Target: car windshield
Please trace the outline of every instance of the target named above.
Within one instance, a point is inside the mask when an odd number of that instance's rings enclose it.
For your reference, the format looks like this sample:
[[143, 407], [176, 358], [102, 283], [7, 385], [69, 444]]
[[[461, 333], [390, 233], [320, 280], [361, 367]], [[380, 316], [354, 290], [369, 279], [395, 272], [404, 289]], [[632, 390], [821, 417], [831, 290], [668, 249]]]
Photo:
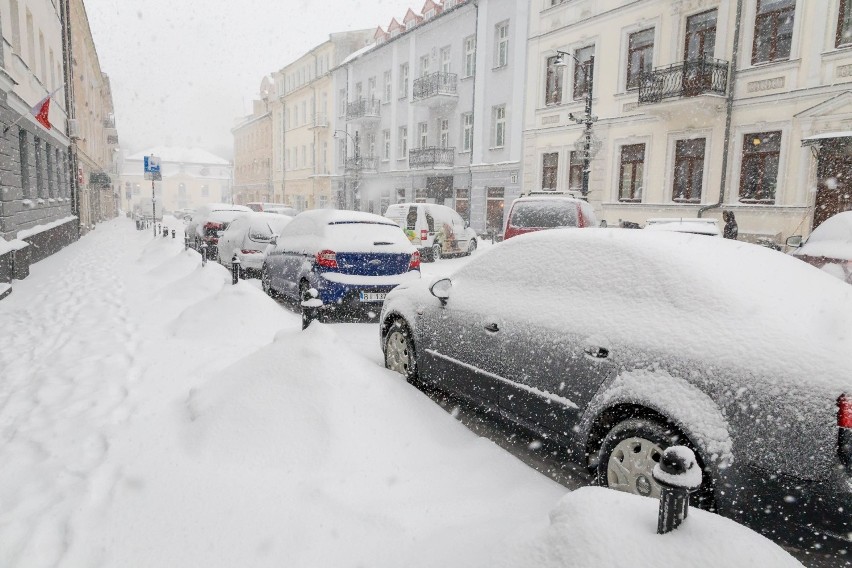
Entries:
[[852, 568], [852, 0], [138, 0], [0, 0], [0, 568], [253, 567]]
[[573, 227], [577, 226], [577, 206], [573, 203], [554, 201], [527, 201], [515, 203], [509, 222], [513, 227], [522, 228], [540, 228]]

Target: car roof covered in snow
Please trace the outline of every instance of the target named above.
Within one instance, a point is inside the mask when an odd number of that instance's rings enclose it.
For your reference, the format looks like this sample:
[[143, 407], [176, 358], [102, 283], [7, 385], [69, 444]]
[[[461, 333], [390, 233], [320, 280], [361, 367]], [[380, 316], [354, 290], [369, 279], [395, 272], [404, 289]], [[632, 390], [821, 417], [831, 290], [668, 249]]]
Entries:
[[693, 218], [655, 218], [647, 220], [645, 229], [656, 231], [663, 231], [689, 233], [716, 236], [720, 236], [719, 224], [717, 219]]
[[839, 259], [852, 260], [852, 210], [836, 214], [825, 221], [814, 230], [803, 246], [796, 250], [794, 254], [821, 257], [826, 257]]
[[300, 213], [297, 217], [311, 217], [318, 225], [340, 223], [375, 223], [398, 226], [388, 219], [382, 216], [366, 212], [328, 209], [319, 209], [317, 210], [311, 210]]

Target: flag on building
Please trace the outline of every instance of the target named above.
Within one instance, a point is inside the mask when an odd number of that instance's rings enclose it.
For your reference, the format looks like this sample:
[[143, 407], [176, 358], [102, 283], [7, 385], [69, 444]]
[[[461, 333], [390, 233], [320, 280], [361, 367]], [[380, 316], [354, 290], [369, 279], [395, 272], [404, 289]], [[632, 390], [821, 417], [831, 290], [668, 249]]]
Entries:
[[40, 101], [31, 109], [31, 113], [39, 123], [47, 129], [50, 130], [52, 126], [49, 120], [49, 114], [50, 102], [55, 91]]

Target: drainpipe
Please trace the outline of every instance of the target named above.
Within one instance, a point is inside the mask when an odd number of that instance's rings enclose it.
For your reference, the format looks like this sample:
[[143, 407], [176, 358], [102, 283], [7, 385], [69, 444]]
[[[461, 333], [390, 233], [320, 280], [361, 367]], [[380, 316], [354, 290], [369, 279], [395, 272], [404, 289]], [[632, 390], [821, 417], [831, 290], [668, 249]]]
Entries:
[[[286, 133], [288, 124], [287, 115], [287, 105], [286, 101], [282, 101], [282, 196], [281, 203], [286, 205], [286, 172], [289, 164], [287, 159], [286, 148]], [[285, 80], [285, 91], [286, 89], [286, 78]], [[282, 99], [286, 96], [286, 91], [285, 94]]]
[[737, 67], [737, 62], [739, 49], [742, 8], [743, 0], [737, 0], [736, 15], [734, 37], [734, 41], [728, 85], [728, 94], [726, 104], [726, 119], [723, 150], [720, 189], [718, 201], [714, 204], [701, 207], [698, 211], [697, 217], [702, 218], [703, 213], [711, 209], [719, 208], [723, 205], [726, 188], [726, 181], [730, 142], [730, 136]]
[[[474, 55], [474, 73], [472, 87], [471, 126], [471, 144], [468, 167], [469, 181], [467, 224], [471, 225], [473, 197], [473, 188], [472, 164], [474, 156], [475, 132], [476, 87], [478, 70], [476, 67], [476, 61], [478, 58], [478, 52], [480, 47], [478, 34], [479, 0], [472, 0], [475, 7], [475, 23], [476, 51]], [[487, 219], [488, 203], [486, 194], [484, 203], [485, 209], [486, 225]]]
[[65, 172], [69, 175], [71, 200], [71, 213], [78, 218], [77, 227], [79, 239], [80, 233], [80, 204], [79, 187], [77, 183], [77, 171], [78, 165], [76, 140], [71, 137], [70, 122], [76, 116], [73, 105], [72, 58], [70, 7], [69, 0], [62, 0], [60, 4], [60, 13], [62, 29], [63, 73], [65, 91], [66, 133], [69, 139], [68, 156], [69, 172]]

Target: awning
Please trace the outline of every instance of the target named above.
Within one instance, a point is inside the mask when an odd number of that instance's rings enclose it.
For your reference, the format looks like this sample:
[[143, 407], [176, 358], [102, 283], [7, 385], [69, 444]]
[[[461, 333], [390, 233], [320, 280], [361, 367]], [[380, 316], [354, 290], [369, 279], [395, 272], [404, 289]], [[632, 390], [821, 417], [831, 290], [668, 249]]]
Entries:
[[829, 139], [848, 138], [852, 138], [852, 131], [840, 131], [836, 132], [832, 132], [819, 134], [803, 138], [802, 143], [802, 147], [817, 145], [823, 141]]

